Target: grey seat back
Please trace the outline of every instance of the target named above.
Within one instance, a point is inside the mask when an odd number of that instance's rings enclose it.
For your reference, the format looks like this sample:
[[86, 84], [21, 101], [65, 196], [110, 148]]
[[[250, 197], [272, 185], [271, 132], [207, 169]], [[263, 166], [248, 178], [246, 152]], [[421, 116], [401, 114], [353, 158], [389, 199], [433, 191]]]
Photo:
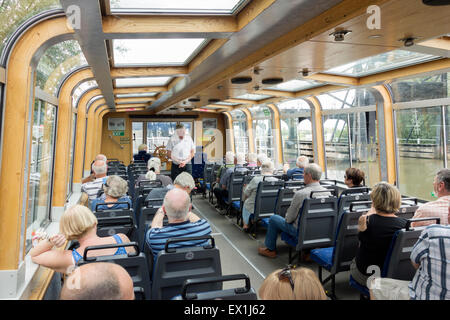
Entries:
[[[165, 249], [159, 252], [154, 266], [152, 290], [152, 298], [157, 300], [170, 299], [181, 294], [182, 287], [185, 280], [206, 277], [222, 276], [220, 256], [219, 250], [215, 247], [214, 240], [211, 236], [205, 236], [203, 237], [188, 237], [173, 239], [169, 239], [166, 243]], [[169, 248], [170, 244], [177, 242], [188, 241], [193, 241], [196, 240], [211, 240], [212, 244], [203, 247], [199, 246], [179, 248]], [[191, 286], [190, 292], [198, 292], [222, 290], [222, 283], [205, 283]]]
[[[189, 279], [185, 281], [182, 288], [182, 292], [181, 296], [177, 297], [177, 300], [249, 300], [257, 300], [257, 295], [255, 291], [251, 286], [249, 277], [244, 274], [237, 274], [235, 275], [229, 275], [217, 277], [212, 277], [193, 279]], [[192, 293], [188, 294], [188, 288], [193, 285], [222, 282], [229, 281], [236, 281], [238, 280], [245, 280], [245, 286], [243, 287], [205, 292]]]
[[401, 201], [401, 206], [398, 211], [396, 215], [399, 217], [406, 218], [404, 219], [409, 219], [413, 218], [414, 215], [419, 206], [418, 205], [418, 199], [416, 198], [402, 198]]
[[334, 274], [341, 271], [345, 271], [349, 270], [351, 262], [356, 255], [357, 249], [359, 245], [358, 234], [358, 221], [360, 216], [366, 212], [365, 210], [355, 211], [350, 211], [346, 210], [343, 214], [340, 215], [336, 231], [333, 266], [330, 271]]
[[246, 172], [238, 171], [235, 170], [231, 175], [229, 181], [227, 188], [228, 192], [228, 203], [241, 200], [242, 190], [242, 188], [244, 183], [244, 179], [246, 175]]
[[254, 220], [255, 222], [262, 218], [269, 217], [275, 213], [275, 206], [276, 200], [278, 196], [278, 192], [284, 185], [284, 181], [278, 180], [280, 181], [263, 181], [259, 182], [257, 190], [255, 199], [254, 214]]
[[297, 191], [297, 189], [291, 188], [285, 188], [287, 187], [280, 189], [276, 200], [275, 209], [275, 214], [285, 217], [287, 210], [292, 202], [296, 191]]
[[310, 198], [304, 200], [300, 213], [298, 229], [298, 240], [296, 250], [301, 251], [307, 249], [326, 247], [332, 246], [334, 242], [337, 220], [337, 198], [334, 196], [323, 198], [313, 198], [323, 192], [316, 192], [312, 191], [310, 197]]
[[[342, 214], [346, 211], [350, 209], [350, 207], [351, 203], [355, 202], [364, 201], [371, 201], [370, 195], [366, 192], [367, 193], [356, 193], [354, 192], [350, 193], [345, 190], [340, 196], [338, 200], [338, 220]], [[351, 190], [353, 189], [349, 189], [347, 190]]]
[[416, 273], [416, 269], [412, 266], [410, 258], [412, 250], [420, 236], [420, 235], [425, 227], [420, 227], [411, 229], [410, 226], [411, 222], [420, 221], [436, 220], [439, 225], [441, 219], [437, 218], [422, 218], [420, 219], [409, 219], [405, 228], [397, 231], [394, 235], [384, 263], [383, 269], [381, 275], [383, 277], [391, 278], [400, 280], [411, 281]]
[[105, 217], [101, 216], [101, 213], [96, 214], [98, 223], [97, 226], [97, 235], [100, 237], [104, 237], [111, 236], [114, 234], [123, 233], [127, 235], [131, 239], [135, 240], [137, 227], [134, 220], [134, 216], [125, 216]]
[[[121, 265], [129, 274], [133, 281], [133, 286], [135, 290], [135, 300], [151, 300], [151, 284], [149, 271], [145, 254], [140, 252], [136, 242], [129, 242], [131, 243], [114, 244], [94, 246], [90, 246], [85, 249], [83, 256], [83, 258], [78, 261], [77, 266], [79, 266], [90, 263], [101, 262], [109, 262]], [[132, 246], [136, 249], [134, 254], [102, 256], [92, 257], [87, 257], [87, 253], [90, 251], [123, 247], [128, 247]]]

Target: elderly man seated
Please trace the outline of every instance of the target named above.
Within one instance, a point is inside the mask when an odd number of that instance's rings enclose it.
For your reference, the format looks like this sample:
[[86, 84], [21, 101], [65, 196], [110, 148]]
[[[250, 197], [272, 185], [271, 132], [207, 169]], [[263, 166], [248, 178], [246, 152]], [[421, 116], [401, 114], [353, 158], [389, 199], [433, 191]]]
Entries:
[[228, 192], [227, 188], [231, 178], [232, 173], [236, 171], [245, 172], [249, 169], [244, 167], [245, 161], [245, 154], [241, 153], [237, 153], [235, 157], [234, 156], [234, 161], [235, 167], [231, 167], [226, 169], [226, 170], [222, 175], [220, 179], [219, 186], [213, 190], [218, 202], [218, 209], [223, 210], [226, 206], [225, 200], [228, 196]]
[[85, 192], [88, 196], [90, 201], [98, 197], [98, 193], [102, 188], [103, 185], [106, 181], [107, 177], [107, 165], [105, 161], [101, 160], [96, 160], [92, 165], [92, 171], [94, 172], [95, 180], [91, 182], [84, 183], [81, 187], [81, 192]]
[[[259, 254], [267, 257], [274, 258], [277, 256], [276, 251], [276, 242], [279, 233], [286, 232], [292, 236], [296, 236], [299, 216], [299, 213], [305, 199], [309, 198], [312, 191], [325, 191], [326, 189], [320, 185], [320, 180], [322, 173], [321, 167], [318, 165], [313, 163], [306, 166], [304, 173], [304, 181], [306, 185], [305, 188], [299, 190], [295, 193], [292, 201], [286, 213], [285, 219], [279, 215], [272, 215], [270, 218], [265, 240], [265, 246], [258, 249]], [[325, 193], [321, 196], [329, 196], [329, 193]]]
[[291, 169], [287, 170], [286, 174], [288, 179], [294, 179], [292, 178], [299, 179], [303, 179], [304, 168], [309, 164], [309, 161], [308, 157], [304, 156], [299, 156], [296, 161], [296, 167]]
[[[445, 225], [449, 224], [448, 216], [448, 212], [450, 204], [450, 169], [443, 169], [438, 172], [434, 178], [433, 185], [434, 192], [438, 199], [434, 201], [429, 202], [420, 206], [416, 211], [413, 219], [419, 218], [438, 217], [440, 218], [440, 224]], [[425, 221], [423, 222], [417, 222], [410, 224], [414, 227], [429, 225], [435, 223], [432, 221]]]
[[[211, 232], [211, 228], [208, 222], [191, 212], [191, 204], [189, 194], [185, 191], [179, 188], [174, 188], [167, 193], [164, 199], [163, 205], [154, 216], [151, 226], [146, 235], [146, 241], [152, 251], [155, 261], [159, 252], [164, 249], [165, 244], [168, 238], [189, 237], [193, 237], [209, 235]], [[201, 240], [197, 241], [191, 241], [174, 243], [173, 247], [177, 248], [182, 247], [195, 246], [199, 246], [207, 244], [207, 240]], [[168, 219], [168, 225], [163, 227], [163, 221], [165, 215]]]
[[133, 282], [128, 272], [121, 266], [115, 263], [97, 262], [83, 265], [75, 269], [65, 281], [60, 296], [60, 300], [134, 300], [134, 293]]

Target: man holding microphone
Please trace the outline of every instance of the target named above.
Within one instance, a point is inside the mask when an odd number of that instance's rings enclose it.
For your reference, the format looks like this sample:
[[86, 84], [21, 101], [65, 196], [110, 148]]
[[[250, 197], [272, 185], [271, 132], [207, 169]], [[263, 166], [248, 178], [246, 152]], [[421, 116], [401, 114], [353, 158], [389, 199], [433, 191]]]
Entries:
[[192, 169], [191, 160], [194, 156], [195, 152], [195, 145], [190, 135], [186, 135], [185, 127], [181, 124], [176, 125], [175, 133], [169, 140], [166, 149], [168, 152], [168, 157], [172, 160], [171, 173], [171, 177], [173, 182], [179, 173], [186, 171], [192, 175]]

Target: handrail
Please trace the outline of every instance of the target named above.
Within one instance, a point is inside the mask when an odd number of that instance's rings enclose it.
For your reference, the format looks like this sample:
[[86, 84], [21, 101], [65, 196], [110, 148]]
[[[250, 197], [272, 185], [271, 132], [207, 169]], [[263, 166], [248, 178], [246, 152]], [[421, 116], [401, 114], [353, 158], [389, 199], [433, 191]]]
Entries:
[[107, 136], [122, 149], [124, 148], [123, 145], [122, 145], [118, 142], [112, 138], [112, 135]]

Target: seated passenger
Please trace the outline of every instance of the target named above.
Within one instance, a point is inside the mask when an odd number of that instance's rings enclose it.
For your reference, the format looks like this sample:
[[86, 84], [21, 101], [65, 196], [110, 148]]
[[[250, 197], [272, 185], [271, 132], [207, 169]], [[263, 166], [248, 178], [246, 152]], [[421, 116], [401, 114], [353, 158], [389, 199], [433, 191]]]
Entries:
[[156, 199], [163, 199], [167, 192], [175, 188], [181, 189], [185, 191], [190, 195], [192, 191], [195, 187], [195, 183], [193, 177], [187, 172], [181, 172], [176, 178], [173, 185], [168, 185], [167, 187], [155, 188], [150, 191], [145, 200], [145, 202]]
[[[163, 206], [155, 215], [152, 221], [151, 228], [147, 231], [146, 238], [147, 243], [152, 251], [155, 261], [159, 252], [164, 249], [166, 241], [170, 238], [189, 237], [203, 236], [211, 234], [211, 228], [208, 222], [191, 212], [191, 204], [189, 194], [179, 188], [175, 188], [168, 192], [164, 198]], [[173, 247], [177, 248], [191, 246], [201, 246], [207, 244], [207, 240], [203, 241], [185, 242], [174, 243]], [[163, 219], [166, 214], [169, 222], [167, 226], [163, 226]]]
[[344, 178], [344, 182], [347, 186], [348, 188], [363, 187], [365, 184], [365, 175], [363, 171], [357, 168], [347, 168], [345, 172]]
[[294, 177], [295, 174], [295, 179], [299, 179], [299, 180], [303, 179], [304, 168], [309, 164], [309, 160], [308, 157], [304, 156], [299, 156], [296, 161], [296, 167], [292, 169], [287, 170], [286, 174], [289, 180], [292, 180]]
[[[292, 236], [296, 236], [297, 232], [299, 213], [305, 199], [309, 198], [311, 191], [321, 191], [328, 190], [323, 187], [319, 183], [322, 173], [321, 167], [314, 163], [305, 166], [304, 175], [305, 188], [298, 190], [294, 195], [292, 202], [287, 211], [285, 218], [279, 215], [272, 215], [269, 220], [269, 223], [265, 239], [265, 246], [258, 249], [259, 254], [267, 257], [274, 258], [276, 257], [276, 243], [279, 232], [285, 232]], [[317, 196], [322, 197], [329, 196], [329, 193], [323, 193]]]
[[[273, 162], [265, 160], [261, 167], [261, 175], [256, 175], [243, 190], [242, 201], [244, 201], [243, 211], [242, 209], [243, 227], [244, 231], [248, 231], [250, 221], [250, 217], [254, 212], [254, 208], [256, 196], [257, 191], [259, 183], [264, 180], [264, 176], [271, 176], [273, 172]], [[277, 181], [278, 179], [271, 177], [267, 177], [264, 181]]]
[[196, 146], [196, 151], [193, 158], [191, 160], [192, 168], [193, 172], [192, 175], [194, 179], [202, 178], [203, 176], [204, 167], [207, 161], [207, 155], [203, 150], [203, 146]]
[[92, 169], [92, 166], [96, 160], [101, 160], [107, 163], [107, 158], [106, 156], [102, 154], [98, 154], [92, 162], [91, 165], [91, 171], [89, 176], [85, 178], [82, 179], [82, 184], [89, 182], [91, 182], [95, 180], [95, 175]]
[[96, 262], [83, 265], [75, 269], [64, 282], [64, 285], [61, 291], [60, 300], [134, 300], [134, 294], [133, 281], [128, 272], [119, 264], [103, 262]]
[[375, 278], [373, 283], [369, 284], [371, 292], [371, 299], [377, 300], [450, 300], [450, 286], [449, 282], [450, 268], [447, 254], [450, 250], [450, 226], [435, 225], [428, 226], [423, 230], [418, 240], [414, 246], [410, 256], [411, 262], [417, 270], [415, 275], [412, 281], [405, 281], [387, 278]]
[[77, 203], [77, 204], [85, 206], [89, 208], [89, 198], [87, 194], [88, 193], [82, 192], [80, 197]]
[[[162, 182], [163, 187], [167, 187], [168, 185], [172, 184], [172, 179], [168, 176], [160, 174], [161, 164], [160, 160], [158, 157], [154, 157], [149, 160], [147, 164], [148, 170], [147, 174], [143, 175], [140, 175], [136, 181], [136, 186], [138, 186], [140, 181], [145, 180], [158, 180]], [[148, 172], [152, 172], [156, 173], [156, 178], [154, 179], [149, 179], [147, 175], [148, 175]]]
[[[65, 211], [60, 220], [60, 234], [49, 237], [44, 234], [41, 237], [39, 242], [29, 253], [33, 262], [40, 265], [47, 267], [59, 272], [68, 274], [82, 257], [86, 247], [91, 246], [130, 242], [129, 238], [124, 234], [117, 234], [107, 237], [97, 237], [97, 219], [90, 209], [84, 206], [78, 205], [74, 205]], [[95, 250], [88, 253], [88, 256], [119, 255], [136, 252], [133, 247], [121, 247], [117, 249], [111, 249]], [[76, 249], [71, 250], [52, 250], [53, 247], [61, 247], [65, 244], [67, 240], [78, 240], [80, 246]]]
[[141, 160], [147, 163], [148, 161], [152, 156], [147, 152], [148, 150], [148, 148], [146, 144], [140, 144], [138, 148], [138, 153], [133, 155], [133, 159], [136, 161], [137, 160]]
[[261, 153], [257, 155], [257, 166], [260, 167], [261, 167], [262, 163], [267, 160], [268, 160], [268, 158], [266, 154]]
[[248, 156], [248, 162], [247, 167], [250, 168], [255, 168], [259, 165], [257, 165], [257, 160], [258, 158], [256, 153], [249, 153]]
[[105, 161], [101, 160], [96, 160], [92, 166], [92, 170], [95, 176], [95, 180], [91, 182], [84, 183], [81, 187], [81, 192], [87, 193], [90, 201], [97, 198], [99, 193], [102, 189], [103, 184], [106, 182], [107, 176], [107, 165]]
[[296, 269], [292, 269], [290, 266], [283, 269], [279, 269], [273, 272], [265, 279], [258, 292], [260, 299], [265, 300], [327, 300], [324, 288], [315, 273], [310, 269], [303, 267]]
[[228, 193], [226, 189], [226, 185], [223, 184], [224, 181], [223, 178], [226, 172], [230, 169], [234, 170], [235, 165], [236, 163], [236, 159], [235, 154], [231, 151], [227, 151], [225, 158], [225, 165], [221, 166], [218, 171], [216, 180], [217, 182], [216, 186], [213, 188], [213, 192], [217, 199], [217, 203], [216, 208], [223, 209], [226, 205], [222, 197], [227, 197]]
[[366, 287], [366, 282], [371, 273], [366, 272], [369, 266], [378, 266], [381, 271], [394, 233], [406, 226], [407, 220], [396, 216], [401, 204], [401, 196], [399, 190], [395, 187], [386, 182], [380, 182], [374, 186], [370, 196], [372, 200], [372, 207], [367, 214], [360, 216], [358, 223], [358, 232], [359, 246], [355, 256], [350, 267], [351, 274], [355, 281]]
[[[132, 203], [130, 198], [127, 194], [128, 188], [128, 183], [123, 179], [119, 176], [114, 175], [108, 177], [104, 185], [103, 186], [104, 196], [93, 200], [91, 204], [91, 211], [103, 210], [122, 209], [127, 209], [132, 208]], [[122, 203], [117, 204], [117, 202], [127, 202], [129, 205]], [[108, 204], [96, 206], [99, 204], [102, 204], [107, 203]]]
[[[434, 178], [433, 185], [434, 193], [438, 198], [437, 200], [426, 203], [420, 206], [416, 211], [412, 219], [420, 218], [435, 217], [440, 217], [440, 224], [446, 225], [449, 223], [448, 216], [448, 209], [450, 205], [450, 169], [443, 169], [438, 172]], [[411, 224], [413, 227], [429, 225], [435, 223], [432, 221], [425, 221], [423, 222], [416, 222]]]

